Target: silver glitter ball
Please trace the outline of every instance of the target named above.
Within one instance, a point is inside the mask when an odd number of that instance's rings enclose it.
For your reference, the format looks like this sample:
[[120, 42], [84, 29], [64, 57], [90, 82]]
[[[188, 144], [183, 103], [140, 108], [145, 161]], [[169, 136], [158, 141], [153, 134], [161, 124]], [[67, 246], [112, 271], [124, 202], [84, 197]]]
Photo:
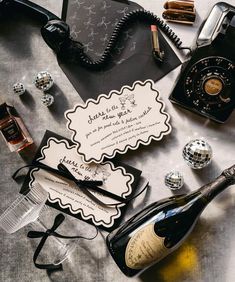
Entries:
[[211, 162], [212, 156], [212, 149], [210, 145], [205, 141], [201, 139], [195, 139], [186, 144], [183, 149], [183, 157], [186, 162], [191, 168], [196, 169], [201, 169], [205, 167]]
[[176, 171], [172, 171], [168, 173], [167, 173], [165, 177], [165, 185], [172, 190], [177, 190], [181, 188], [184, 184], [184, 180], [183, 176], [180, 172]]
[[39, 89], [43, 91], [47, 91], [48, 90], [52, 87], [54, 82], [52, 77], [50, 73], [46, 71], [42, 71], [38, 73], [34, 80], [34, 85]]
[[15, 94], [19, 96], [24, 94], [25, 92], [25, 88], [23, 84], [21, 83], [15, 83], [13, 86], [13, 90]]
[[50, 94], [44, 94], [42, 98], [41, 99], [42, 102], [44, 106], [48, 107], [52, 105], [54, 102], [54, 97]]

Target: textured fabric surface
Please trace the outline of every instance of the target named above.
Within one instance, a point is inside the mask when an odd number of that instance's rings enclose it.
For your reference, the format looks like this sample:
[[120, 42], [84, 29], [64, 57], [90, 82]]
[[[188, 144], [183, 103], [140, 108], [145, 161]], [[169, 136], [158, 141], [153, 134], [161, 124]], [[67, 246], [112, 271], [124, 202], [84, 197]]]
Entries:
[[[234, 187], [227, 190], [212, 203], [208, 207], [192, 234], [181, 248], [165, 260], [149, 269], [139, 277], [131, 279], [126, 278], [117, 267], [109, 254], [104, 242], [104, 238], [100, 234], [93, 242], [79, 241], [77, 248], [71, 258], [65, 262], [63, 272], [49, 273], [35, 268], [32, 262], [34, 243], [26, 238], [24, 229], [10, 236], [0, 229], [0, 281], [9, 282], [78, 282], [124, 282], [128, 281], [139, 282], [233, 282], [235, 275], [234, 263], [235, 253], [235, 218], [234, 213], [235, 194]], [[0, 24], [0, 59], [0, 75], [1, 97], [13, 104], [21, 115], [33, 138], [36, 146], [40, 143], [46, 129], [56, 132], [68, 138], [70, 133], [64, 128], [66, 122], [63, 116], [63, 112], [82, 100], [61, 70], [52, 51], [46, 46], [41, 37], [38, 22], [22, 16], [17, 15]], [[235, 163], [234, 141], [235, 137], [235, 112], [224, 126], [219, 126], [203, 118], [190, 113], [176, 107], [169, 102], [168, 97], [179, 72], [179, 68], [155, 84], [166, 104], [166, 109], [172, 117], [171, 121], [173, 128], [172, 134], [160, 142], [153, 142], [147, 147], [141, 147], [135, 152], [129, 152], [121, 158], [125, 161], [143, 171], [143, 175], [150, 181], [151, 187], [150, 193], [145, 197], [141, 197], [135, 201], [126, 214], [127, 219], [148, 204], [173, 194], [164, 185], [164, 175], [172, 169], [179, 169], [184, 175], [186, 185], [180, 193], [195, 189], [211, 180], [223, 169]], [[15, 199], [21, 187], [10, 178], [13, 172], [32, 158], [33, 154], [33, 147], [19, 155], [9, 152], [1, 137], [0, 139], [0, 212], [6, 209], [9, 204]], [[194, 172], [185, 164], [181, 156], [183, 146], [191, 139], [202, 136], [207, 139], [214, 151], [213, 163], [203, 171]], [[185, 45], [191, 45], [196, 35], [201, 22], [205, 19], [215, 0], [196, 0], [197, 20], [193, 27], [170, 24], [175, 31], [183, 40]], [[40, 101], [41, 94], [32, 83], [34, 76], [41, 70], [47, 70], [52, 73], [56, 84], [51, 90], [55, 97], [55, 104], [49, 109], [43, 107]], [[137, 0], [139, 4], [156, 13], [163, 10], [164, 0]], [[36, 2], [50, 9], [59, 15], [61, 8], [61, 0], [37, 0]], [[18, 81], [24, 83], [28, 91], [27, 95], [20, 98], [13, 95], [11, 86]], [[87, 227], [74, 222], [74, 233], [87, 231]], [[230, 0], [231, 4], [235, 5], [235, 0]]]

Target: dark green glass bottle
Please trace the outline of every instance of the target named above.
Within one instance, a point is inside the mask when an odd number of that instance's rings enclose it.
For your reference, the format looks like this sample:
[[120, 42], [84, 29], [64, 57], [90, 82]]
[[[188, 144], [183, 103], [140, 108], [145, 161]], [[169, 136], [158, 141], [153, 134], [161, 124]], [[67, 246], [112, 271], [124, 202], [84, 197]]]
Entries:
[[212, 182], [193, 192], [187, 195], [178, 195], [154, 203], [149, 206], [134, 216], [125, 223], [108, 235], [107, 240], [107, 246], [113, 258], [124, 274], [130, 277], [138, 274], [153, 264], [161, 260], [181, 245], [192, 230], [200, 215], [204, 209], [212, 199], [230, 185], [235, 184], [235, 165], [226, 170], [217, 178]]

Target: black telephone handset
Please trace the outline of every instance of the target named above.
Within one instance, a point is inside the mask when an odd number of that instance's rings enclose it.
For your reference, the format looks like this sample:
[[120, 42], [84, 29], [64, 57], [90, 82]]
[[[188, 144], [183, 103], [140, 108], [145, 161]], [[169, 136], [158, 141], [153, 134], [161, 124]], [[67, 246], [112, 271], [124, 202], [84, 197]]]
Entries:
[[[31, 1], [25, 0], [0, 0], [0, 13], [8, 9], [17, 8], [17, 11], [21, 9], [34, 15], [41, 18], [45, 24], [41, 29], [41, 34], [47, 45], [55, 51], [60, 60], [74, 63], [75, 62], [93, 70], [102, 69], [109, 60], [116, 45], [121, 33], [128, 23], [141, 20], [145, 23], [151, 25], [157, 25], [168, 37], [179, 50], [190, 48], [185, 47], [181, 47], [182, 42], [179, 38], [164, 21], [152, 13], [142, 9], [138, 9], [130, 12], [123, 17], [118, 23], [114, 29], [111, 37], [101, 58], [96, 61], [92, 60], [84, 51], [83, 43], [71, 39], [69, 26], [63, 21], [55, 15]], [[155, 52], [153, 57], [158, 61], [162, 61], [161, 56], [157, 57]], [[117, 1], [129, 4], [128, 0], [111, 0], [113, 1]]]
[[0, 3], [0, 12], [3, 14], [7, 14], [8, 11], [12, 9], [26, 13], [30, 14], [32, 16], [36, 17], [45, 24], [41, 29], [41, 33], [43, 38], [49, 47], [53, 49], [55, 52], [59, 52], [60, 48], [69, 37], [70, 35], [70, 30], [68, 25], [57, 16], [46, 9], [30, 1], [26, 0], [2, 0]]
[[217, 122], [222, 123], [226, 121], [235, 107], [235, 7], [221, 1], [214, 6], [209, 16], [202, 27], [197, 39], [196, 48], [193, 52], [191, 59], [182, 66], [182, 70], [177, 83], [170, 97], [170, 100], [193, 112], [200, 114]]

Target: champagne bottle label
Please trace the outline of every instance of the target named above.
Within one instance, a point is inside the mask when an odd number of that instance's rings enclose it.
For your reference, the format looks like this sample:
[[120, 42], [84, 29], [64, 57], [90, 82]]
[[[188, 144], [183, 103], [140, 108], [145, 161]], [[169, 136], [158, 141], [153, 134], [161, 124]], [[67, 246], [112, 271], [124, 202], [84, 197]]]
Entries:
[[142, 269], [152, 264], [153, 263], [158, 261], [165, 257], [169, 253], [169, 249], [164, 246], [164, 238], [157, 236], [154, 230], [154, 224], [149, 224], [138, 231], [134, 235], [128, 242], [125, 254], [125, 261], [127, 266], [132, 269]]

